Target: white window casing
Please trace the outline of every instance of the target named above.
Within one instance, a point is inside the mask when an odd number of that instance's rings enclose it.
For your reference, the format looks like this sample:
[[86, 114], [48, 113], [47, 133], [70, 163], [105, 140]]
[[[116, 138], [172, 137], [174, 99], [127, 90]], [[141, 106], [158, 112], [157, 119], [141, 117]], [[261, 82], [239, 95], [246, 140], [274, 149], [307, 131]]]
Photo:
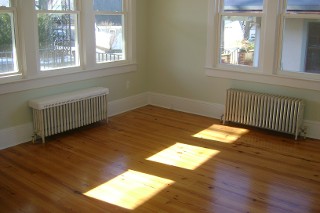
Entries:
[[[262, 20], [261, 28], [259, 33], [261, 33], [260, 40], [260, 48], [259, 63], [258, 67], [243, 66], [224, 64], [219, 63], [220, 27], [220, 19], [221, 15], [224, 15], [224, 12], [220, 13], [221, 3], [222, 0], [209, 0], [208, 11], [207, 36], [207, 42], [206, 61], [205, 68], [207, 76], [255, 82], [292, 87], [316, 90], [320, 90], [320, 74], [300, 73], [281, 71], [281, 56], [283, 37], [283, 22], [284, 18], [296, 18], [300, 17], [320, 19], [318, 14], [288, 14], [284, 8], [286, 4], [286, 0], [264, 0], [263, 12], [254, 16], [261, 16]], [[250, 13], [242, 12], [240, 14], [232, 11], [228, 11], [227, 14], [234, 13], [234, 15], [246, 15]]]

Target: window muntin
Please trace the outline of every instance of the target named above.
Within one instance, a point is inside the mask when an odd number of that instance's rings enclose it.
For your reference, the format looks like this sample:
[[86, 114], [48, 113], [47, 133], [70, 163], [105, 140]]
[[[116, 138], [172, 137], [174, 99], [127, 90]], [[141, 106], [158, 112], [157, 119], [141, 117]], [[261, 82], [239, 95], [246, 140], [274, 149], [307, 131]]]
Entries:
[[39, 45], [39, 55], [40, 71], [44, 71], [63, 68], [79, 66], [80, 62], [79, 59], [78, 36], [78, 13], [75, 9], [75, 1], [69, 0], [52, 0], [54, 1], [47, 0], [45, 1], [35, 1], [35, 8], [37, 12]]
[[0, 13], [0, 68], [0, 77], [5, 77], [9, 75], [16, 74], [19, 72], [18, 68], [16, 44], [15, 32], [14, 15], [15, 10], [11, 6], [11, 1], [7, 0], [0, 0], [0, 6], [1, 4]]
[[96, 51], [96, 62], [101, 63], [121, 61], [126, 59], [125, 46], [125, 32], [124, 28], [126, 19], [124, 9], [124, 4], [122, 0], [94, 0], [94, 4], [93, 6], [95, 14], [95, 29]]
[[303, 0], [305, 1], [287, 0], [287, 7], [283, 16], [282, 42], [281, 57], [280, 70], [287, 72], [305, 74], [320, 74], [320, 64], [319, 60], [320, 56], [320, 3], [315, 1]]
[[223, 5], [221, 11], [219, 14], [220, 25], [219, 46], [219, 56], [218, 63], [222, 65], [232, 65], [252, 67], [257, 68], [259, 64], [259, 58], [260, 36], [263, 5], [263, 0], [248, 1], [246, 0], [220, 0], [220, 5]]

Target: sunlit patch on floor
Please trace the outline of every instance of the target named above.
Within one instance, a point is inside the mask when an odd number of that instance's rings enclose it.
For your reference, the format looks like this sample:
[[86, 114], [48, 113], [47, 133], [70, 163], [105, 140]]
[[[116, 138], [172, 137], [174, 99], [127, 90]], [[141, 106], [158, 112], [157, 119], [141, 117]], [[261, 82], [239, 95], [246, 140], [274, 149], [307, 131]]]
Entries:
[[249, 132], [249, 130], [241, 128], [225, 126], [226, 125], [219, 125], [215, 124], [206, 129], [201, 131], [193, 136], [194, 137], [220, 142], [227, 143], [232, 143], [238, 140], [240, 137]]
[[128, 171], [105, 183], [83, 194], [85, 195], [123, 208], [132, 210], [143, 204], [162, 190], [167, 187], [174, 183], [174, 181], [167, 179], [143, 173], [131, 170]]
[[202, 147], [189, 145], [181, 143], [176, 143], [176, 144], [148, 158], [147, 160], [174, 166], [186, 169], [193, 170], [200, 166], [205, 162], [220, 152], [217, 150], [205, 148]]

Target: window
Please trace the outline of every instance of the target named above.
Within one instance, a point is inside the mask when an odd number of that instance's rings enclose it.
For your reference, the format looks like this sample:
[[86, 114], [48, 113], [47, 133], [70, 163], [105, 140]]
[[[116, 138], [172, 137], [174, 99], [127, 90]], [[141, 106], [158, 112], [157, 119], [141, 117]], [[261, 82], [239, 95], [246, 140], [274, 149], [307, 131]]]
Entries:
[[75, 10], [76, 7], [75, 0], [45, 0], [39, 1], [35, 0], [35, 8], [37, 12], [39, 44], [39, 54], [40, 70], [43, 71], [74, 66], [79, 66], [78, 32], [78, 11]]
[[258, 67], [259, 59], [260, 30], [261, 26], [261, 19], [263, 7], [263, 0], [258, 1], [234, 0], [226, 0], [221, 2], [222, 7], [219, 13], [219, 17], [221, 29], [221, 33], [219, 38], [220, 46], [220, 55], [219, 62], [220, 64], [243, 65], [253, 67]]
[[95, 24], [95, 30], [96, 52], [96, 62], [99, 63], [126, 60], [125, 47], [125, 34], [124, 27], [126, 18], [126, 14], [124, 8], [124, 2], [121, 0], [94, 0]]
[[320, 16], [320, 2], [312, 0], [288, 0], [286, 9], [283, 16], [283, 37], [281, 61], [281, 71], [300, 73], [309, 73], [320, 74]]
[[306, 88], [314, 90], [320, 90], [320, 21], [320, 2], [312, 0], [280, 0], [276, 1], [264, 0], [209, 0], [206, 65], [206, 74], [213, 77], [233, 79], [300, 88]]
[[11, 1], [7, 0], [0, 0], [0, 56], [0, 78], [3, 76], [18, 74], [19, 70], [18, 68], [16, 48], [15, 27], [15, 10], [12, 6]]
[[136, 0], [0, 0], [0, 94], [34, 88], [38, 88], [44, 85], [53, 85], [130, 72], [137, 69], [135, 58], [135, 10]]

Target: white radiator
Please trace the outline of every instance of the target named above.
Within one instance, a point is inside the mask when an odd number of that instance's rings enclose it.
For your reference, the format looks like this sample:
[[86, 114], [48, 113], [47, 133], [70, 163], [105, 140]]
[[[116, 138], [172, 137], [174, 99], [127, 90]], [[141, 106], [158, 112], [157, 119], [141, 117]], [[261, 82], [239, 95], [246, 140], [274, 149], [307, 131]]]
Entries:
[[282, 96], [240, 90], [234, 89], [228, 89], [227, 93], [224, 120], [224, 125], [227, 121], [253, 126], [268, 129], [291, 134], [295, 135], [295, 139], [297, 140], [299, 134], [302, 126], [304, 109], [304, 102], [300, 99]]
[[108, 88], [98, 87], [92, 88], [46, 97], [29, 101], [29, 105], [33, 111], [34, 139], [38, 136], [42, 137], [42, 142], [45, 143], [45, 137], [63, 132], [99, 121], [107, 119], [107, 95], [109, 92]]

